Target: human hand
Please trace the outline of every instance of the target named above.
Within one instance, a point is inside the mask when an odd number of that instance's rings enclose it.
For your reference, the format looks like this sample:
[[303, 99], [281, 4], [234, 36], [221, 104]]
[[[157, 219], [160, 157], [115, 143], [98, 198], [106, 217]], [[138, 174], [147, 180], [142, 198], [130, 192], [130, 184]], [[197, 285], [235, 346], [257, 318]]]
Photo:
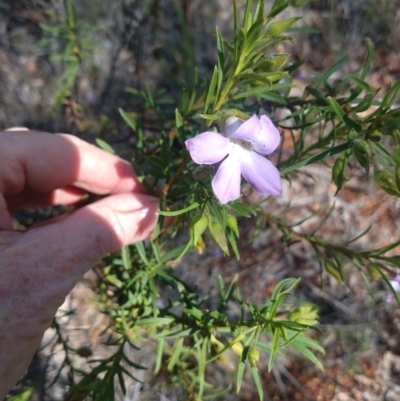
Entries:
[[[26, 370], [41, 340], [43, 333], [50, 325], [54, 315], [66, 296], [89, 268], [102, 257], [128, 244], [150, 237], [157, 221], [158, 200], [146, 194], [129, 164], [121, 159], [70, 135], [19, 130], [0, 132], [0, 401], [4, 398], [9, 390]], [[39, 225], [24, 232], [13, 231], [11, 216], [18, 208], [62, 204], [75, 204], [87, 192], [107, 196], [72, 213]]]

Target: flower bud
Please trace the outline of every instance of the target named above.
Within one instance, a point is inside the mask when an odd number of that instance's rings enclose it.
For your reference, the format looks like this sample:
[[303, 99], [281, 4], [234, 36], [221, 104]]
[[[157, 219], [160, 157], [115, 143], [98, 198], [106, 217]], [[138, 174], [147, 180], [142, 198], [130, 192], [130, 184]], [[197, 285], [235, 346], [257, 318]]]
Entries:
[[312, 326], [318, 324], [318, 314], [316, 310], [314, 310], [312, 305], [304, 305], [291, 312], [290, 312], [289, 316], [288, 316], [291, 321], [301, 324], [309, 326]]
[[216, 245], [227, 255], [229, 255], [229, 252], [225, 232], [221, 224], [215, 221], [210, 220], [208, 224], [208, 226], [211, 238]]
[[372, 278], [377, 280], [382, 279], [382, 277], [380, 273], [379, 274], [380, 269], [378, 265], [374, 263], [370, 263], [367, 267], [368, 271]]
[[193, 217], [191, 225], [191, 235], [193, 242], [195, 246], [197, 245], [202, 235], [206, 229], [208, 224], [208, 219], [206, 216], [202, 215], [197, 215]]
[[260, 357], [259, 351], [253, 348], [251, 349], [250, 349], [248, 353], [248, 357], [250, 364], [252, 368], [256, 368], [256, 364], [258, 361]]
[[210, 337], [211, 343], [215, 345], [219, 353], [224, 347], [224, 344], [217, 339], [214, 335], [211, 335]]
[[235, 216], [229, 215], [227, 218], [227, 225], [233, 232], [238, 238], [239, 236], [239, 232], [238, 227], [237, 220]]
[[386, 170], [382, 170], [380, 171], [376, 171], [374, 174], [374, 180], [378, 186], [386, 192], [390, 194], [395, 196], [400, 197], [400, 193], [397, 187], [395, 176], [390, 172]]
[[235, 342], [231, 347], [231, 349], [236, 355], [241, 356], [244, 348], [242, 343], [240, 342]]
[[341, 266], [337, 266], [337, 265], [329, 261], [326, 261], [325, 265], [325, 269], [329, 275], [335, 279], [341, 284], [345, 283], [344, 282], [344, 275]]
[[367, 174], [369, 173], [369, 166], [370, 162], [371, 150], [369, 145], [367, 141], [363, 140], [357, 140], [355, 141], [354, 142], [353, 148], [352, 150], [354, 155], [362, 167], [366, 170]]
[[347, 161], [348, 161], [345, 156], [346, 155], [341, 155], [341, 156], [337, 158], [332, 169], [332, 180], [336, 185], [338, 190], [342, 189], [342, 188], [344, 184], [347, 179], [344, 174], [345, 169], [347, 165]]
[[368, 133], [367, 138], [369, 140], [373, 142], [379, 142], [381, 139], [381, 134], [377, 131], [375, 131], [371, 133]]

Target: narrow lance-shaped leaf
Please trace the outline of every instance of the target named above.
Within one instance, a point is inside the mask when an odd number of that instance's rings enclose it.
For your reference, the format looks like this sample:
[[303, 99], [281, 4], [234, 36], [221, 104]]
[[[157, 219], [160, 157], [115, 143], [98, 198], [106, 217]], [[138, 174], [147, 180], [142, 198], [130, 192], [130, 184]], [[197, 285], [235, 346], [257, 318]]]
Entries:
[[281, 170], [281, 174], [285, 174], [291, 171], [319, 161], [325, 158], [342, 152], [346, 150], [352, 146], [352, 141], [349, 141], [331, 148], [318, 154], [310, 157], [292, 165]]
[[110, 146], [107, 142], [100, 138], [96, 138], [95, 140], [98, 146], [102, 149], [109, 153], [114, 154], [116, 154], [115, 150]]
[[270, 24], [268, 29], [270, 34], [273, 36], [276, 36], [285, 31], [292, 25], [302, 17], [293, 17], [281, 21], [277, 21]]
[[130, 255], [130, 251], [129, 246], [126, 246], [122, 248], [121, 253], [123, 264], [126, 270], [128, 270], [132, 268], [131, 258]]
[[254, 382], [255, 382], [259, 397], [260, 401], [261, 401], [265, 398], [262, 397], [264, 396], [263, 391], [263, 387], [260, 376], [256, 367], [251, 367], [251, 371], [253, 378]]
[[184, 338], [182, 337], [175, 342], [173, 349], [173, 353], [171, 358], [169, 362], [167, 367], [168, 371], [172, 371], [172, 370], [178, 361], [182, 351]]
[[271, 347], [271, 351], [269, 360], [268, 365], [268, 372], [271, 372], [276, 356], [278, 348], [279, 341], [280, 335], [280, 329], [277, 327], [275, 327], [273, 334], [273, 339]]
[[215, 89], [217, 85], [218, 79], [218, 74], [219, 74], [217, 65], [215, 66], [213, 74], [209, 85], [208, 88], [204, 105], [204, 113], [206, 114], [208, 110], [215, 93]]
[[199, 203], [195, 202], [193, 203], [187, 207], [186, 208], [175, 211], [164, 211], [158, 210], [157, 213], [166, 216], [177, 216], [185, 213], [198, 207], [199, 205]]
[[370, 40], [372, 39], [367, 38], [365, 42], [366, 42], [368, 50], [367, 57], [365, 62], [363, 66], [362, 72], [360, 78], [360, 79], [364, 81], [370, 68], [374, 51], [374, 46], [372, 41]]

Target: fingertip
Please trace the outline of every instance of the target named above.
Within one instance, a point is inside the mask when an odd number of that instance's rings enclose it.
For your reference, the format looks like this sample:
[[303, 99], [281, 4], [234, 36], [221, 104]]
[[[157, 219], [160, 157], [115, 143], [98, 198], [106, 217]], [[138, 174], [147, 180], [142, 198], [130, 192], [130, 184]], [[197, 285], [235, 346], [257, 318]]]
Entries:
[[145, 194], [129, 193], [110, 195], [109, 196], [87, 206], [76, 212], [78, 220], [81, 214], [84, 219], [91, 221], [89, 225], [98, 226], [97, 234], [104, 238], [100, 242], [104, 247], [104, 254], [118, 250], [122, 247], [145, 239], [151, 237], [156, 225], [158, 218], [159, 200], [151, 196]]

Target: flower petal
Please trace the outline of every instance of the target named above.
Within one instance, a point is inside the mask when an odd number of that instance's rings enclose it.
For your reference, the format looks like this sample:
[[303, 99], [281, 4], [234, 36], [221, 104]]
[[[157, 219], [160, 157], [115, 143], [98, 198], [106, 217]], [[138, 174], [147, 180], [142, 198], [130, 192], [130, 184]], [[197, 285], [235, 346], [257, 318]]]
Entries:
[[261, 128], [261, 126], [259, 118], [255, 115], [253, 115], [250, 119], [246, 121], [237, 128], [233, 133], [229, 135], [230, 138], [237, 139], [245, 140], [251, 142], [257, 137]]
[[247, 151], [243, 153], [241, 161], [241, 172], [246, 181], [261, 195], [280, 195], [282, 191], [280, 174], [278, 170], [269, 160], [254, 152]]
[[279, 131], [272, 122], [270, 118], [264, 115], [260, 118], [261, 128], [256, 138], [253, 139], [254, 150], [259, 153], [265, 155], [272, 153], [278, 146], [281, 139]]
[[238, 159], [232, 155], [229, 155], [221, 164], [215, 176], [212, 181], [212, 187], [215, 194], [222, 204], [225, 204], [240, 197], [240, 191], [241, 173], [240, 164]]
[[204, 132], [191, 139], [185, 141], [185, 144], [194, 162], [198, 164], [212, 164], [216, 163], [220, 161], [228, 154], [229, 150], [229, 146], [230, 140], [227, 138], [217, 133], [213, 132]]
[[225, 123], [225, 134], [227, 137], [231, 137], [231, 136], [245, 121], [237, 117], [233, 116], [232, 116], [228, 118], [227, 119]]

